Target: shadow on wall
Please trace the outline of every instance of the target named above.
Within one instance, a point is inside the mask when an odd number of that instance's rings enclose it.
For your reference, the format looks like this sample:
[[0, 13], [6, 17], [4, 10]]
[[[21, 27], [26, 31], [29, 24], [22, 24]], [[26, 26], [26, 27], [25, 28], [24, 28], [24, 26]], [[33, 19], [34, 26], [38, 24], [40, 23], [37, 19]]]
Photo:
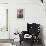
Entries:
[[44, 43], [43, 31], [43, 27], [44, 26], [40, 25], [40, 38], [42, 41], [42, 45], [45, 46]]

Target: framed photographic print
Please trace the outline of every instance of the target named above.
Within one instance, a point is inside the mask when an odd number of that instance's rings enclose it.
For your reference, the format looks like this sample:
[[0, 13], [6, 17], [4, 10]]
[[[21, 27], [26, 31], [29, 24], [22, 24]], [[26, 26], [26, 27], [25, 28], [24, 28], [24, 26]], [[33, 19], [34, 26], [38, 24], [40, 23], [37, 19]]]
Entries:
[[23, 9], [17, 9], [17, 18], [23, 18]]

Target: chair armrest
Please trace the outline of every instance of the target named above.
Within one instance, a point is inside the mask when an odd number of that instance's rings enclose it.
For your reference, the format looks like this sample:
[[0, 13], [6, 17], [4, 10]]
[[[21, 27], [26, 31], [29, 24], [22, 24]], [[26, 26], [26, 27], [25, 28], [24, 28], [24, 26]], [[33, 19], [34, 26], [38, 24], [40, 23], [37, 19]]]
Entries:
[[26, 31], [22, 31], [23, 36], [24, 35], [29, 33]]
[[24, 39], [24, 35], [27, 34], [27, 31], [22, 31], [20, 35], [19, 33], [20, 41], [23, 41]]

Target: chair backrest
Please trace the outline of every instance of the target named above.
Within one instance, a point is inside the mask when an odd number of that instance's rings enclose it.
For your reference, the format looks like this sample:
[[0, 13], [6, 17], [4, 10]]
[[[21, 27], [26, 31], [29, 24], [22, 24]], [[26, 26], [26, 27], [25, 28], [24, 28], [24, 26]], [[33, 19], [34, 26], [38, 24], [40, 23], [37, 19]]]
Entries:
[[27, 23], [27, 27], [28, 33], [32, 35], [32, 34], [36, 35], [39, 34], [40, 30], [40, 24], [33, 23], [31, 24]]

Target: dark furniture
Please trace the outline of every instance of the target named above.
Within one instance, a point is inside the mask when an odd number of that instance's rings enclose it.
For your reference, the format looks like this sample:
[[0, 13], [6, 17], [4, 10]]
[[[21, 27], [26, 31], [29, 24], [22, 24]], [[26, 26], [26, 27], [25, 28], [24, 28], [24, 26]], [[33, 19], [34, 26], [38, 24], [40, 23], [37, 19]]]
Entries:
[[[40, 28], [40, 24], [33, 23], [31, 24], [27, 23], [27, 31], [22, 31], [22, 34], [18, 35], [20, 36], [20, 45], [22, 41], [26, 41], [25, 42], [27, 41], [31, 43], [31, 46], [34, 44], [32, 43], [38, 43], [39, 44], [40, 39], [39, 38]], [[25, 40], [24, 36], [26, 34], [28, 34], [32, 36], [30, 39], [26, 38]]]

